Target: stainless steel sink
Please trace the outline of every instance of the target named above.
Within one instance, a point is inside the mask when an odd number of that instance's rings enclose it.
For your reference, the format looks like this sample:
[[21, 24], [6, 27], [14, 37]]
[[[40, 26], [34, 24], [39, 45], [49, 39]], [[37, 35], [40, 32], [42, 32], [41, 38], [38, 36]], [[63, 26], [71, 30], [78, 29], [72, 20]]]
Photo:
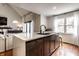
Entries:
[[42, 35], [47, 35], [51, 33], [49, 33], [36, 33]]

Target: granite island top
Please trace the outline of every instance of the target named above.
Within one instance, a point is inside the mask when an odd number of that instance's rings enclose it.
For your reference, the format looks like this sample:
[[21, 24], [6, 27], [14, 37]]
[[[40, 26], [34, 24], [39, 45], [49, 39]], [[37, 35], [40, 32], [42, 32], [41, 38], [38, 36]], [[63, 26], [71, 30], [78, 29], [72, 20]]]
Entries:
[[14, 36], [22, 40], [27, 42], [33, 40], [41, 38], [55, 34], [57, 34], [51, 31], [50, 31], [46, 33], [51, 33], [46, 35], [37, 34], [37, 32], [31, 33], [24, 33], [14, 34]]

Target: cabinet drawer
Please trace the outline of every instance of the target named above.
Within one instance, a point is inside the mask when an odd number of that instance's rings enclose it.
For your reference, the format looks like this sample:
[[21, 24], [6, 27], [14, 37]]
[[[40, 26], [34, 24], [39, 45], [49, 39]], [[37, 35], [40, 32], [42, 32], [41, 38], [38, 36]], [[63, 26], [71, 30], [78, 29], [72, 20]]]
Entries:
[[36, 42], [37, 45], [41, 45], [43, 43], [43, 39], [41, 38], [42, 39], [38, 39]]
[[32, 47], [36, 46], [36, 41], [31, 41], [33, 42], [27, 42], [26, 45], [27, 49], [31, 49]]

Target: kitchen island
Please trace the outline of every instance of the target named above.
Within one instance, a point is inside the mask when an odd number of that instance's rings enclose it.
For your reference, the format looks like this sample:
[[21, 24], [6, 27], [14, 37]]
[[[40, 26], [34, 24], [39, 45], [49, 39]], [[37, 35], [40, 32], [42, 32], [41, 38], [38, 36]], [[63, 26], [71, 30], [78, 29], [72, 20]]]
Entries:
[[14, 46], [13, 51], [13, 55], [16, 56], [48, 56], [52, 54], [60, 45], [60, 40], [58, 39], [58, 35], [56, 33], [50, 32], [50, 34], [44, 35], [39, 34], [35, 33], [22, 33], [14, 35], [13, 40], [13, 48]]

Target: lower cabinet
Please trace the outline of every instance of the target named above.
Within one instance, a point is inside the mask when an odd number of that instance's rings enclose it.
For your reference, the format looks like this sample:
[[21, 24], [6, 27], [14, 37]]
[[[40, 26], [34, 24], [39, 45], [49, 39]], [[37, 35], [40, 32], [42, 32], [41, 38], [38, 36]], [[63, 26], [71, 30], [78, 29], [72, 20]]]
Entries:
[[1, 36], [0, 38], [0, 52], [3, 52], [5, 50], [5, 46], [4, 43], [5, 45], [4, 40]]
[[26, 45], [26, 55], [29, 56], [42, 56], [43, 54], [43, 40], [41, 39], [36, 39], [38, 40], [27, 42]]
[[[43, 39], [42, 38], [39, 40], [37, 40], [37, 53], [38, 51], [37, 56], [43, 56]], [[42, 40], [41, 41], [41, 39], [42, 39]]]
[[7, 35], [9, 36], [5, 39], [7, 40], [6, 43], [7, 50], [13, 49], [13, 38], [12, 40], [13, 36], [11, 35]]
[[53, 35], [51, 36], [50, 37], [50, 56], [52, 54], [55, 49], [55, 36]]
[[47, 56], [52, 54], [54, 50], [60, 46], [60, 41], [57, 37], [59, 36], [56, 35], [53, 35], [49, 36], [38, 39], [31, 41], [26, 42], [26, 56]]
[[44, 56], [48, 56], [50, 53], [50, 37], [45, 37], [44, 40]]
[[[6, 50], [9, 50], [13, 48], [13, 40], [11, 35], [7, 37], [6, 38]], [[6, 51], [5, 50], [5, 38], [1, 37], [0, 38], [0, 52]]]
[[59, 35], [55, 35], [55, 49], [57, 49], [60, 45], [60, 40], [58, 36]]

